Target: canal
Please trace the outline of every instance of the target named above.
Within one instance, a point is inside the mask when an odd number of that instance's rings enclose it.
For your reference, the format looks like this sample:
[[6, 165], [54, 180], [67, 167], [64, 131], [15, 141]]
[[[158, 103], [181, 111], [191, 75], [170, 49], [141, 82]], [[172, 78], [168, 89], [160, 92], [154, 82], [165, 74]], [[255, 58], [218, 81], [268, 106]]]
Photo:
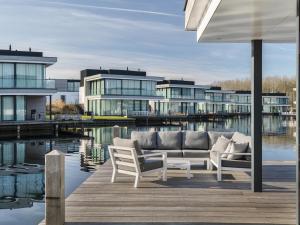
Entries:
[[[105, 162], [108, 158], [108, 154], [106, 145], [111, 143], [112, 139], [112, 127], [96, 127], [85, 129], [84, 136], [75, 138], [71, 136], [58, 137], [54, 138], [50, 137], [41, 138], [37, 139], [33, 138], [21, 140], [8, 140], [2, 139], [0, 142], [0, 224], [7, 225], [34, 225], [39, 223], [44, 217], [44, 155], [52, 149], [60, 150], [66, 154], [66, 196], [71, 193], [94, 171], [96, 166]], [[263, 160], [295, 160], [296, 155], [295, 148], [295, 139], [293, 135], [295, 131], [293, 122], [285, 120], [283, 117], [275, 116], [265, 116], [263, 119]], [[171, 126], [141, 127], [130, 126], [121, 128], [122, 137], [129, 137], [132, 130], [147, 130], [151, 129], [162, 130], [189, 130], [208, 131], [212, 130], [223, 131], [238, 131], [250, 135], [250, 117], [242, 117], [227, 119], [216, 122], [183, 122]]]

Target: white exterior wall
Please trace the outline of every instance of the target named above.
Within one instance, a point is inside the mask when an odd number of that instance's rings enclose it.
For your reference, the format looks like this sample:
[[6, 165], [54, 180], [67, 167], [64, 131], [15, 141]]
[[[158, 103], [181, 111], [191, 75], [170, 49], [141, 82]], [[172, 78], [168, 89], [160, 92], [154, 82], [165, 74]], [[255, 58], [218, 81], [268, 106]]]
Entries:
[[[52, 95], [52, 103], [58, 100], [61, 100], [61, 96], [64, 95], [65, 97], [65, 103], [68, 104], [79, 104], [79, 92], [58, 92]], [[47, 99], [47, 104], [49, 104], [49, 99]]]
[[79, 92], [79, 104], [80, 104], [84, 105], [85, 101], [86, 94], [85, 93], [85, 87], [80, 87]]

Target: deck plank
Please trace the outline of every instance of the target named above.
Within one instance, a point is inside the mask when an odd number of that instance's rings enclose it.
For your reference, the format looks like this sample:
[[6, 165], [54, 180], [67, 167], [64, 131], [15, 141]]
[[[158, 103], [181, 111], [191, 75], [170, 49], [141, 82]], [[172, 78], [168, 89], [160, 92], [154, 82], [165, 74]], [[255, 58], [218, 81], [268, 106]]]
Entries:
[[163, 182], [153, 176], [142, 179], [139, 189], [133, 188], [133, 177], [120, 175], [114, 184], [110, 183], [112, 169], [111, 163], [107, 162], [99, 168], [66, 199], [66, 224], [72, 225], [89, 224], [159, 224], [206, 224], [210, 225], [233, 224], [295, 224], [296, 207], [295, 202], [296, 197], [295, 190], [295, 165], [285, 164], [276, 165], [271, 163], [263, 166], [264, 193], [253, 193], [250, 189], [250, 175], [242, 172], [225, 172], [223, 182], [216, 182], [216, 172], [197, 168], [192, 170], [194, 177], [188, 181], [183, 171], [175, 170], [168, 171], [168, 182]]

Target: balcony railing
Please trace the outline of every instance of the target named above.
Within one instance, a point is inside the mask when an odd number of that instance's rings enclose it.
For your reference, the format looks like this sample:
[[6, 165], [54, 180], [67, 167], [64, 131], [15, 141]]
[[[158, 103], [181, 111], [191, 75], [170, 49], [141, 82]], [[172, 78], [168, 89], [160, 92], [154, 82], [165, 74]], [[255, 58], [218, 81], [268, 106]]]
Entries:
[[3, 78], [5, 79], [0, 79], [0, 88], [14, 89], [16, 88], [25, 89], [30, 88], [30, 89], [34, 88], [39, 89], [55, 89], [55, 80], [45, 79], [9, 79]]

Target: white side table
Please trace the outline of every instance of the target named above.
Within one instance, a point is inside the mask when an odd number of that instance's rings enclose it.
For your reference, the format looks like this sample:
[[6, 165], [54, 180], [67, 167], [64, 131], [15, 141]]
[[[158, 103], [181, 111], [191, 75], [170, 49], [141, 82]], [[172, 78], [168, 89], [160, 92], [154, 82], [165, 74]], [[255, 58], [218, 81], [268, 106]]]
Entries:
[[179, 169], [186, 170], [186, 174], [188, 179], [192, 178], [194, 176], [191, 173], [191, 164], [190, 160], [185, 159], [181, 158], [167, 158], [167, 168]]

